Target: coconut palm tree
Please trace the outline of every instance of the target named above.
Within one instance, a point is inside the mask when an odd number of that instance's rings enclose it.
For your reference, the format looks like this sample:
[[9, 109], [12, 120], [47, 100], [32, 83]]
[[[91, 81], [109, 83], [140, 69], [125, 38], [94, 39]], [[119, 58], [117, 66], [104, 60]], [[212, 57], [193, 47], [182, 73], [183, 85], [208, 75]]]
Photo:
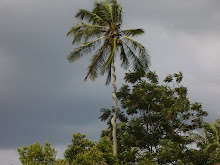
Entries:
[[82, 21], [73, 26], [67, 34], [67, 36], [73, 36], [73, 44], [78, 46], [69, 54], [67, 58], [70, 62], [74, 62], [83, 56], [93, 53], [93, 54], [90, 60], [90, 64], [85, 79], [85, 81], [88, 77], [93, 80], [97, 78], [100, 74], [101, 75], [107, 74], [106, 84], [108, 85], [113, 77], [112, 83], [113, 89], [112, 96], [114, 100], [114, 105], [115, 113], [111, 121], [113, 128], [112, 137], [113, 135], [113, 154], [116, 155], [117, 153], [116, 121], [118, 113], [117, 100], [116, 94], [117, 88], [115, 83], [116, 81], [115, 66], [116, 56], [119, 56], [121, 61], [121, 67], [127, 70], [131, 64], [134, 70], [140, 70], [147, 71], [149, 64], [149, 56], [144, 46], [130, 37], [138, 36], [144, 34], [144, 29], [133, 29], [123, 30], [121, 29], [122, 21], [122, 6], [116, 2], [118, 0], [107, 0], [103, 2], [95, 1], [93, 10], [91, 11], [80, 9], [77, 13], [75, 17]]
[[203, 126], [203, 136], [197, 134], [196, 139], [198, 147], [199, 147], [206, 153], [211, 151], [209, 150], [214, 150], [215, 148], [220, 147], [220, 119], [216, 119], [214, 124], [210, 123], [204, 123]]

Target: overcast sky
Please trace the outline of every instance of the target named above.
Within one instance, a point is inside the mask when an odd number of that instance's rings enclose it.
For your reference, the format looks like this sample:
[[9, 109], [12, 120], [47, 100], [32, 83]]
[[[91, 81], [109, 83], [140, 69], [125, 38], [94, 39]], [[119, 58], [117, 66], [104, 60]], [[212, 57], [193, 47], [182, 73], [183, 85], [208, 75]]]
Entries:
[[[63, 152], [70, 141], [73, 133], [79, 131], [86, 134], [91, 140], [97, 140], [101, 131], [106, 125], [98, 120], [100, 108], [111, 108], [113, 101], [111, 97], [112, 86], [105, 86], [105, 78], [99, 78], [95, 82], [83, 81], [89, 61], [89, 55], [73, 64], [68, 63], [66, 57], [74, 48], [71, 44], [71, 38], [67, 38], [66, 34], [73, 24], [77, 22], [74, 16], [78, 9], [93, 9], [93, 0], [0, 0], [0, 161], [2, 165], [19, 164], [16, 148], [23, 145], [29, 145], [37, 141], [43, 144], [46, 140], [59, 150], [58, 156], [62, 157]], [[146, 31], [145, 35], [136, 39], [146, 47], [151, 57], [151, 69], [157, 72], [162, 79], [167, 74], [182, 71], [184, 75], [184, 85], [188, 87], [190, 100], [202, 102], [204, 110], [209, 111], [209, 117], [205, 120], [211, 122], [220, 116], [219, 106], [220, 90], [220, 10], [220, 0], [190, 0], [186, 1], [168, 0], [119, 0], [123, 5], [123, 28], [142, 28]], [[118, 87], [123, 84], [124, 71], [117, 67]]]

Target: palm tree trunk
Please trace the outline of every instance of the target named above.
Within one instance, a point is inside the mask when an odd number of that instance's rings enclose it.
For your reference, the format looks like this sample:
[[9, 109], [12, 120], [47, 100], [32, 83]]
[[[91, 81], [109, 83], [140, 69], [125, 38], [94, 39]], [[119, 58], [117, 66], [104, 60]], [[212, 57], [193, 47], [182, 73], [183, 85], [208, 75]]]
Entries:
[[166, 165], [166, 159], [165, 157], [164, 164], [165, 165]]
[[111, 118], [111, 122], [113, 129], [112, 133], [113, 139], [113, 155], [117, 155], [117, 143], [116, 128], [116, 119], [118, 115], [118, 109], [117, 104], [118, 100], [116, 94], [117, 88], [115, 82], [116, 81], [115, 68], [114, 62], [113, 61], [111, 66], [112, 68], [112, 78], [113, 76], [112, 84], [113, 88], [112, 97], [114, 100], [114, 105], [115, 113], [112, 119]]

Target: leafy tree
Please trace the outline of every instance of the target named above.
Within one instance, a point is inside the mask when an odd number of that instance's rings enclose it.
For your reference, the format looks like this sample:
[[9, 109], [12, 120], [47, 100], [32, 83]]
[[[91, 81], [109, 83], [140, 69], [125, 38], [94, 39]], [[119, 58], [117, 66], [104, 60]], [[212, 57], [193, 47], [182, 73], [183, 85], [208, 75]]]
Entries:
[[117, 165], [118, 163], [117, 157], [113, 155], [112, 150], [112, 145], [111, 140], [107, 137], [102, 137], [98, 142], [96, 145], [96, 147], [102, 154], [102, 156], [107, 164], [110, 165]]
[[[118, 128], [119, 158], [122, 164], [128, 161], [126, 155], [133, 147], [138, 149], [132, 160], [129, 160], [130, 163], [134, 163], [138, 162], [137, 157], [139, 153], [148, 152], [152, 154], [156, 154], [155, 158], [158, 163], [164, 163], [165, 158], [167, 163], [177, 164], [186, 163], [180, 161], [186, 158], [189, 151], [188, 145], [195, 141], [189, 133], [202, 127], [203, 117], [207, 115], [207, 112], [203, 111], [201, 103], [191, 103], [187, 96], [187, 88], [181, 85], [183, 77], [182, 73], [176, 73], [172, 75], [168, 75], [164, 80], [164, 84], [160, 85], [159, 82], [158, 77], [155, 72], [146, 73], [138, 71], [139, 72], [130, 72], [125, 74], [125, 81], [131, 84], [123, 85], [117, 95], [121, 102], [122, 108], [126, 110], [126, 114], [121, 113], [123, 117], [119, 118]], [[105, 121], [110, 119], [111, 115], [110, 110], [102, 110], [101, 120]], [[103, 130], [101, 136], [107, 136], [111, 137], [111, 124], [107, 130]], [[165, 157], [166, 153], [176, 153], [171, 156]], [[171, 152], [164, 152], [169, 151]]]
[[88, 150], [82, 153], [82, 152], [76, 155], [76, 158], [72, 161], [77, 165], [77, 164], [86, 165], [96, 164], [105, 165], [117, 165], [117, 159], [112, 153], [112, 144], [109, 138], [105, 137], [104, 137], [99, 140], [99, 141], [95, 146]]
[[89, 150], [83, 153], [83, 152], [80, 153], [76, 155], [76, 157], [72, 162], [73, 165], [79, 165], [77, 164], [84, 165], [93, 165], [104, 164], [105, 162], [104, 158], [103, 157], [101, 152], [95, 147], [94, 147]]
[[94, 142], [91, 141], [87, 139], [85, 134], [82, 134], [78, 132], [77, 134], [73, 134], [72, 143], [73, 144], [68, 145], [67, 149], [65, 151], [64, 156], [68, 163], [72, 163], [74, 159], [75, 159], [78, 154], [83, 153], [86, 151], [87, 151], [93, 147], [95, 145]]
[[91, 58], [91, 62], [88, 68], [88, 70], [85, 81], [88, 77], [93, 80], [99, 76], [97, 75], [102, 75], [107, 74], [106, 84], [109, 84], [112, 76], [113, 78], [112, 84], [113, 88], [112, 96], [114, 100], [114, 105], [115, 113], [111, 121], [113, 128], [113, 152], [115, 156], [117, 153], [116, 121], [118, 114], [117, 100], [116, 93], [117, 90], [115, 82], [116, 80], [115, 69], [115, 65], [116, 55], [118, 55], [122, 61], [121, 66], [126, 70], [132, 63], [133, 69], [146, 71], [148, 69], [149, 61], [149, 57], [146, 50], [143, 45], [129, 37], [133, 37], [144, 34], [144, 29], [135, 29], [121, 30], [122, 20], [122, 6], [116, 2], [118, 0], [107, 0], [103, 2], [95, 1], [94, 7], [92, 11], [82, 9], [76, 14], [76, 18], [82, 21], [81, 22], [73, 26], [67, 34], [67, 36], [73, 36], [73, 45], [80, 43], [82, 44], [76, 48], [69, 54], [67, 58], [70, 62], [74, 62], [83, 56], [88, 54], [91, 52], [95, 52]]
[[77, 133], [78, 134], [73, 134], [72, 143], [71, 145], [68, 145], [68, 147], [65, 152], [64, 156], [66, 160], [69, 164], [77, 165], [79, 164], [83, 165], [100, 164], [116, 165], [117, 163], [117, 159], [112, 153], [112, 144], [109, 138], [105, 137], [101, 138], [98, 142], [98, 143], [93, 142], [87, 139], [85, 134]]
[[20, 160], [22, 164], [29, 165], [51, 165], [55, 163], [55, 161], [57, 150], [56, 152], [54, 148], [51, 148], [51, 144], [47, 142], [45, 142], [44, 146], [42, 146], [37, 142], [36, 142], [27, 147], [28, 146], [23, 146], [23, 148], [19, 147], [18, 146], [17, 150], [19, 154], [19, 160]]

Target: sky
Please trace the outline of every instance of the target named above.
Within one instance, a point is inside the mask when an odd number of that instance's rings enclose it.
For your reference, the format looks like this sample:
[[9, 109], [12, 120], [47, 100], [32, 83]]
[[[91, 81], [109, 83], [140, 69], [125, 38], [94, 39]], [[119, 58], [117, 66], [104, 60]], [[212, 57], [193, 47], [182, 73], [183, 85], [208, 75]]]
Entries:
[[[69, 29], [78, 21], [74, 16], [78, 9], [92, 10], [94, 0], [0, 0], [0, 161], [2, 165], [19, 164], [16, 148], [25, 145], [29, 145], [37, 141], [42, 144], [48, 140], [58, 151], [58, 157], [61, 158], [66, 147], [70, 142], [73, 133], [81, 132], [86, 134], [89, 139], [98, 140], [101, 130], [107, 126], [99, 120], [100, 108], [111, 108], [113, 101], [111, 97], [112, 85], [105, 86], [105, 77], [101, 77], [94, 81], [83, 81], [89, 64], [90, 54], [75, 63], [69, 63], [65, 58], [74, 48], [71, 43], [71, 38], [65, 37]], [[190, 100], [201, 102], [204, 110], [208, 111], [209, 115], [205, 120], [211, 122], [220, 117], [220, 113], [218, 104], [220, 96], [220, 24], [220, 0], [192, 0], [188, 1], [166, 0], [118, 0], [123, 6], [123, 28], [142, 28], [146, 31], [144, 35], [135, 39], [145, 46], [151, 57], [151, 70], [156, 71], [161, 79], [171, 73], [182, 71], [184, 75], [183, 85], [187, 86]], [[118, 89], [124, 83], [123, 79], [125, 71], [118, 67], [116, 62], [117, 85]]]

